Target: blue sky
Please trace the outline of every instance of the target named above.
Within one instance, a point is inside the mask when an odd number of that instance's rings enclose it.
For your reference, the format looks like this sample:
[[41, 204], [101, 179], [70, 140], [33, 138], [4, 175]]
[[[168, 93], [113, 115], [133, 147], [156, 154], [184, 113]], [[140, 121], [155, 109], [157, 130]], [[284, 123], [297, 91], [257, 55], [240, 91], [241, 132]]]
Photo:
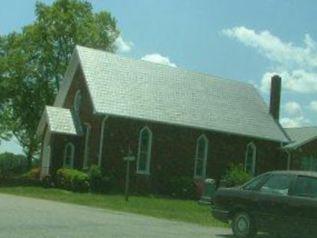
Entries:
[[[287, 1], [263, 0], [259, 1], [249, 0], [221, 0], [216, 1], [210, 0], [162, 0], [158, 1], [150, 0], [136, 0], [132, 1], [114, 0], [91, 0], [94, 11], [108, 10], [115, 16], [122, 34], [118, 42], [119, 49], [118, 53], [133, 58], [154, 61], [235, 80], [239, 80], [251, 83], [255, 85], [267, 102], [268, 96], [268, 80], [273, 73], [279, 73], [283, 80], [282, 107], [281, 121], [284, 126], [292, 126], [317, 125], [317, 42], [317, 14], [317, 1], [299, 1], [291, 0]], [[19, 31], [21, 27], [32, 22], [35, 18], [34, 13], [35, 1], [31, 0], [22, 1], [18, 0], [1, 1], [0, 16], [0, 34], [6, 34], [12, 31]], [[0, 152], [7, 150], [15, 152], [21, 152], [14, 142], [0, 144]], [[53, 1], [43, 1], [49, 4]]]

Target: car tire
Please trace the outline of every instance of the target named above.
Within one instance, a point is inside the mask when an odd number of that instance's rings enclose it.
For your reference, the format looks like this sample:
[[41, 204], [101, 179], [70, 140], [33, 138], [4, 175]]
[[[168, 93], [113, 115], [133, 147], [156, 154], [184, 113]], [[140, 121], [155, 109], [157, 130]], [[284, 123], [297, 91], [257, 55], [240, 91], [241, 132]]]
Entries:
[[255, 236], [257, 232], [256, 229], [255, 222], [253, 218], [246, 212], [241, 212], [237, 212], [234, 216], [231, 225], [233, 233], [236, 238], [251, 238]]

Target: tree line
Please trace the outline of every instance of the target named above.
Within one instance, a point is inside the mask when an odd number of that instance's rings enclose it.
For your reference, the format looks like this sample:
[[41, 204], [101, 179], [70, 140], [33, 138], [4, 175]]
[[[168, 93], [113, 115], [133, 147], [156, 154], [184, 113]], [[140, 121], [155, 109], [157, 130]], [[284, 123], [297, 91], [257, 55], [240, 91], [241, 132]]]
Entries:
[[120, 33], [118, 29], [116, 19], [107, 11], [94, 12], [92, 6], [89, 2], [80, 0], [57, 0], [50, 5], [39, 2], [35, 4], [35, 13], [36, 19], [32, 24], [24, 26], [19, 32], [14, 32], [4, 35], [0, 35], [0, 139], [9, 139], [14, 135], [22, 147], [27, 159], [29, 167], [31, 167], [32, 158], [38, 153], [40, 139], [36, 137], [36, 130], [45, 105], [52, 105], [61, 83], [69, 61], [74, 48], [77, 44], [85, 46], [105, 50], [111, 52], [116, 52], [115, 41]]

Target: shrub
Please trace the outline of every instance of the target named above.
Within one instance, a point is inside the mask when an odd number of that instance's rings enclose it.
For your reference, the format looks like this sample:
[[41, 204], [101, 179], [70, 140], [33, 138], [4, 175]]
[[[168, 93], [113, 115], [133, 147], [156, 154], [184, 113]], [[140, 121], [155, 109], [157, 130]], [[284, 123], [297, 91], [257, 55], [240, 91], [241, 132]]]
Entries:
[[90, 187], [89, 180], [89, 179], [88, 175], [82, 172], [78, 171], [75, 173], [74, 174], [72, 180], [72, 187], [73, 191], [80, 192], [88, 192]]
[[40, 168], [38, 167], [36, 168], [34, 168], [30, 170], [26, 173], [21, 176], [23, 178], [29, 180], [39, 180], [40, 178]]
[[112, 185], [111, 181], [112, 182], [111, 176], [108, 176], [104, 174], [104, 173], [100, 167], [96, 165], [92, 165], [89, 170], [88, 173], [91, 191], [96, 192], [102, 192], [100, 193], [109, 192], [111, 189]]
[[244, 170], [243, 166], [240, 163], [239, 165], [231, 164], [224, 177], [223, 176], [224, 184], [227, 187], [231, 187], [244, 184], [246, 182], [252, 178], [252, 176]]
[[78, 170], [72, 169], [62, 168], [58, 170], [57, 169], [56, 175], [56, 179], [55, 177], [57, 187], [72, 191], [79, 192], [87, 192], [89, 189], [89, 176], [85, 173]]
[[25, 173], [27, 170], [27, 161], [24, 155], [16, 155], [12, 153], [2, 153], [4, 154], [0, 154], [0, 178], [5, 179], [9, 178], [15, 175], [19, 175]]
[[72, 190], [71, 183], [70, 169], [66, 169], [63, 168], [59, 169], [58, 169], [55, 176], [55, 182], [57, 187], [68, 190]]
[[4, 180], [0, 181], [6, 186], [18, 186], [16, 185], [23, 186], [37, 186], [41, 185], [40, 179], [40, 168], [34, 168], [21, 175], [15, 175], [8, 177]]

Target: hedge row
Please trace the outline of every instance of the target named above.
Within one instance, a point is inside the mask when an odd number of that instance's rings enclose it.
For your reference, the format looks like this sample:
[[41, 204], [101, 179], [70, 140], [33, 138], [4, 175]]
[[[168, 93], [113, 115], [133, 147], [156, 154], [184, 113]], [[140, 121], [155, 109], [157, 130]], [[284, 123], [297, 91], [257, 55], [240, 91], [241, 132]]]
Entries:
[[[118, 176], [110, 175], [97, 166], [93, 164], [87, 172], [83, 172], [78, 170], [63, 168], [59, 169], [53, 177], [47, 177], [42, 180], [42, 184], [48, 187], [53, 186], [64, 189], [77, 192], [87, 192], [108, 193], [114, 191], [119, 191], [118, 188], [123, 189], [124, 183], [117, 183], [123, 179], [122, 176], [118, 180]], [[171, 177], [161, 176], [157, 176], [155, 181], [152, 185], [151, 182], [141, 177], [137, 180], [133, 179], [131, 181], [131, 192], [139, 194], [158, 194], [176, 198], [187, 199], [197, 199], [199, 194], [201, 194], [203, 183], [197, 184], [191, 177], [183, 176], [175, 176]], [[8, 153], [0, 155], [0, 178], [10, 177], [13, 174], [18, 174], [25, 171], [27, 165], [25, 157]], [[228, 170], [222, 180], [222, 185], [229, 187], [239, 185], [249, 180], [251, 176], [245, 172], [242, 165], [230, 165]], [[35, 168], [19, 177], [21, 184], [38, 184], [40, 173], [40, 168]], [[9, 181], [3, 179], [0, 181]], [[15, 179], [18, 177], [12, 177]]]
[[[77, 192], [88, 192], [88, 191], [100, 193], [107, 193], [118, 189], [117, 179], [113, 176], [108, 175], [99, 167], [93, 164], [86, 173], [78, 170], [62, 168], [58, 170], [54, 178], [54, 183], [56, 187]], [[155, 187], [155, 191], [152, 191], [146, 181], [138, 180], [137, 185], [131, 192], [140, 194], [155, 193], [162, 195], [166, 195], [171, 197], [185, 199], [197, 199], [201, 193], [203, 188], [203, 183], [196, 183], [191, 177], [181, 176], [174, 176], [169, 178], [165, 177], [159, 178]], [[229, 187], [242, 184], [249, 180], [252, 176], [245, 172], [242, 165], [230, 165], [222, 181], [224, 186]], [[45, 183], [51, 183], [51, 180], [44, 180]], [[132, 180], [131, 182], [137, 182]]]
[[1, 180], [8, 179], [14, 176], [22, 174], [26, 172], [28, 168], [26, 167], [28, 166], [27, 161], [25, 156], [21, 155], [16, 155], [12, 153], [2, 153], [4, 154], [0, 154], [0, 178]]
[[77, 192], [86, 192], [90, 191], [95, 192], [109, 192], [111, 188], [111, 179], [103, 174], [99, 166], [92, 165], [87, 173], [77, 170], [73, 169], [63, 168], [57, 170], [56, 174], [53, 179], [48, 177], [43, 179], [43, 184], [46, 186], [50, 186], [52, 185], [64, 189]]

